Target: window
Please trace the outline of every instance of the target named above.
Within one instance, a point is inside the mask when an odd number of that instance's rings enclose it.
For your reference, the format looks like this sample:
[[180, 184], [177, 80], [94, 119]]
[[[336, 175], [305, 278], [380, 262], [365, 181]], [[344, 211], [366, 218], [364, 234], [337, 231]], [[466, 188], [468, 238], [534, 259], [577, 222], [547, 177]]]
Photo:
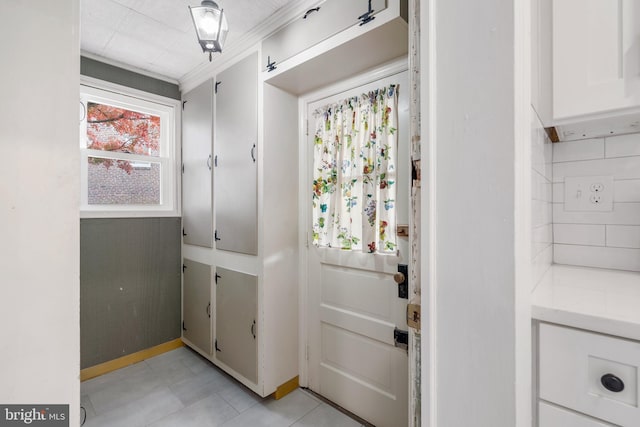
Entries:
[[81, 161], [81, 217], [146, 216], [166, 216], [178, 214], [177, 191], [179, 187], [177, 169], [177, 116], [179, 102], [151, 95], [143, 96], [136, 91], [125, 94], [124, 90], [118, 91], [81, 85], [81, 114], [80, 137]]

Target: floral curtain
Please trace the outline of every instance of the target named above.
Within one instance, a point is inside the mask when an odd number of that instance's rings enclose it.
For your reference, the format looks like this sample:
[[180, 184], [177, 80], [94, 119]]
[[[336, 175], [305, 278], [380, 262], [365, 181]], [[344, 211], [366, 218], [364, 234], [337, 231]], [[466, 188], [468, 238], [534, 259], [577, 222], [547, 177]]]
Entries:
[[323, 107], [315, 112], [313, 203], [313, 241], [314, 245], [374, 253], [395, 253], [397, 249], [395, 200], [396, 195], [397, 129], [398, 85], [390, 86]]

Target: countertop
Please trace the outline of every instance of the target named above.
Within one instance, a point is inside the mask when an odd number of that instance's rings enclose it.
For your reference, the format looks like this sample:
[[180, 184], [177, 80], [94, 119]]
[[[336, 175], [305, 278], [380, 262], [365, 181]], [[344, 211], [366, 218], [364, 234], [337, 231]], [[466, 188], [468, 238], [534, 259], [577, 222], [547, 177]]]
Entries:
[[532, 294], [532, 317], [535, 319], [632, 339], [640, 341], [640, 273], [624, 271], [562, 265], [554, 264], [549, 268]]

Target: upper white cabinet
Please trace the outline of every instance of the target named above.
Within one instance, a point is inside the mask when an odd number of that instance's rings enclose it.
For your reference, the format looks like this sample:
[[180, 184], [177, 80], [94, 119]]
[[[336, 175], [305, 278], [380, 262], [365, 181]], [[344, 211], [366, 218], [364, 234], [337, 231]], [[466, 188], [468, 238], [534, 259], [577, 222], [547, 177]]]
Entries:
[[292, 94], [300, 95], [345, 79], [407, 54], [408, 50], [408, 0], [327, 0], [318, 5], [319, 10], [312, 9], [302, 16], [286, 25], [262, 42], [262, 58], [263, 80]]
[[183, 240], [185, 244], [196, 245], [211, 248], [213, 244], [212, 215], [212, 156], [213, 112], [213, 80], [208, 80], [203, 83], [183, 96], [182, 130], [183, 134], [182, 143], [182, 172]]
[[[598, 114], [615, 112], [640, 107], [640, 6], [636, 0], [552, 0], [552, 54], [552, 83], [553, 93], [552, 110], [553, 120], [558, 121]], [[542, 43], [546, 34], [541, 32]], [[544, 28], [544, 20], [540, 23]]]
[[342, 0], [326, 0], [316, 7], [309, 10], [301, 17], [278, 31], [263, 41], [262, 46], [263, 63], [261, 69], [274, 69], [283, 61], [357, 23], [368, 24], [377, 13], [386, 8], [386, 0], [351, 0], [346, 2]]
[[215, 162], [215, 178], [216, 248], [246, 254], [257, 255], [257, 186], [258, 124], [258, 70], [257, 53], [254, 53], [217, 75], [215, 94], [216, 110], [215, 114], [216, 120], [215, 134], [216, 138]]

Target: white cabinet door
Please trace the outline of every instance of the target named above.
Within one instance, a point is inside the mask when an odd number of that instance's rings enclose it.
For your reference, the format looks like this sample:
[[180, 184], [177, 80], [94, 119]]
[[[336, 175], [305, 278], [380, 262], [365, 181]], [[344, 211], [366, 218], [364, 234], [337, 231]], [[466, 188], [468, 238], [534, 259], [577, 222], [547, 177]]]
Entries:
[[208, 80], [183, 96], [182, 130], [183, 134], [182, 145], [183, 176], [182, 181], [183, 228], [183, 242], [189, 244], [213, 248], [212, 189], [212, 161], [213, 107], [213, 80]]
[[326, 0], [315, 8], [311, 9], [303, 16], [284, 27], [263, 41], [262, 52], [264, 63], [262, 69], [268, 69], [268, 63], [273, 63], [277, 68], [277, 64], [282, 62], [310, 47], [356, 24], [361, 16], [366, 15], [369, 10], [369, 4], [371, 4], [371, 17], [387, 7], [385, 0], [351, 0], [347, 1], [341, 0]]
[[216, 338], [215, 342], [216, 358], [252, 382], [257, 383], [257, 295], [257, 277], [239, 272], [217, 267], [216, 272]]
[[640, 4], [635, 0], [553, 0], [553, 115], [555, 120], [596, 113], [609, 112], [620, 109], [640, 106]]
[[218, 74], [215, 92], [216, 108], [215, 147], [215, 182], [216, 248], [235, 252], [257, 255], [257, 113], [257, 75], [258, 71], [257, 52]]
[[640, 396], [638, 392], [638, 372], [640, 368], [640, 342], [623, 339], [545, 323], [541, 323], [539, 331], [539, 398], [623, 427], [635, 427], [639, 425], [640, 415]]
[[211, 316], [211, 266], [187, 259], [183, 259], [183, 338], [207, 355], [211, 355], [212, 351]]

